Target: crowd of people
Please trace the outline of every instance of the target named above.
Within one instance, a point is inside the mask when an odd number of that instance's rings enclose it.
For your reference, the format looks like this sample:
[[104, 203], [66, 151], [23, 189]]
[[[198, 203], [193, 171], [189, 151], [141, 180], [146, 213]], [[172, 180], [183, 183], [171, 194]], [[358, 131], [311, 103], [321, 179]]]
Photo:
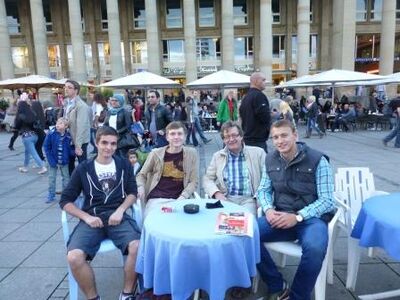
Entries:
[[[87, 299], [99, 300], [93, 270], [88, 261], [96, 255], [102, 240], [109, 237], [127, 258], [124, 265], [124, 283], [119, 300], [135, 299], [133, 293], [136, 280], [135, 266], [140, 238], [139, 225], [126, 211], [138, 200], [143, 203], [145, 218], [152, 211], [172, 202], [192, 198], [201, 180], [208, 196], [217, 200], [234, 202], [256, 216], [258, 206], [264, 214], [257, 219], [261, 243], [284, 240], [298, 240], [303, 250], [302, 257], [292, 284], [286, 283], [267, 250], [261, 245], [261, 262], [257, 266], [261, 277], [268, 287], [268, 300], [309, 299], [325, 257], [328, 241], [327, 225], [335, 210], [332, 168], [326, 155], [299, 141], [298, 121], [303, 118], [307, 119], [306, 138], [310, 138], [313, 129], [323, 138], [326, 128], [318, 125], [318, 117], [329, 105], [318, 103], [315, 94], [297, 103], [291, 95], [269, 101], [263, 92], [267, 84], [264, 73], [256, 72], [250, 76], [250, 88], [239, 104], [233, 91], [228, 91], [215, 112], [224, 147], [213, 155], [203, 178], [199, 178], [199, 157], [194, 146], [198, 146], [197, 133], [205, 145], [211, 141], [204, 134], [200, 118], [210, 118], [210, 108], [202, 100], [198, 90], [186, 95], [183, 102], [161, 103], [160, 94], [156, 89], [147, 92], [147, 102], [140, 94], [130, 95], [114, 94], [108, 99], [97, 93], [91, 93], [92, 103], [91, 108], [79, 97], [80, 85], [74, 79], [65, 82], [65, 96], [54, 127], [45, 134], [46, 120], [43, 108], [38, 100], [34, 100], [24, 91], [19, 95], [15, 126], [16, 131], [22, 138], [25, 149], [24, 165], [18, 171], [28, 173], [31, 156], [36, 163], [40, 175], [48, 173], [49, 184], [46, 202], [51, 203], [56, 200], [56, 178], [58, 168], [61, 174], [63, 189], [60, 200], [61, 208], [80, 220], [69, 239], [67, 257], [72, 273]], [[355, 109], [347, 102], [335, 112], [331, 129], [346, 128], [355, 116]], [[396, 148], [399, 142], [399, 105], [393, 108], [397, 115], [396, 133], [385, 137], [384, 144], [397, 135]], [[233, 290], [233, 298], [243, 297], [243, 289], [238, 287]], [[270, 137], [275, 149], [267, 149], [267, 142]], [[89, 159], [88, 144], [93, 148], [93, 156]], [[142, 149], [146, 148], [147, 156], [141, 161]]]

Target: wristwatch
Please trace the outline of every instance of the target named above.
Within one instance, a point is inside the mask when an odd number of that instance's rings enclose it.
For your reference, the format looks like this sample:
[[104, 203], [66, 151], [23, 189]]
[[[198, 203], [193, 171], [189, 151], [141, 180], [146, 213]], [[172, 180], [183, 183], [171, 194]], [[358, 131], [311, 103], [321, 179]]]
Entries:
[[298, 223], [302, 222], [304, 219], [302, 215], [300, 214], [296, 214], [296, 219]]

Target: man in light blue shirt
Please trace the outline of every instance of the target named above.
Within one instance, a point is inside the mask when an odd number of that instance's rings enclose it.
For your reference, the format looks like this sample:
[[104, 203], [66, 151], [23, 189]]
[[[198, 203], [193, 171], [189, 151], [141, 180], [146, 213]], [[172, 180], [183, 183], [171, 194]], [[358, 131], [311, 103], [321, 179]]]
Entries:
[[[297, 142], [297, 132], [292, 122], [285, 120], [281, 120], [274, 123], [271, 127], [271, 135], [276, 150], [267, 155], [266, 163], [260, 185], [257, 192], [257, 197], [265, 215], [258, 219], [261, 243], [261, 263], [257, 266], [263, 281], [267, 284], [269, 293], [268, 300], [297, 299], [309, 299], [322, 265], [326, 252], [328, 241], [328, 232], [327, 223], [332, 217], [335, 209], [333, 197], [334, 188], [332, 171], [326, 156], [303, 143]], [[288, 241], [298, 239], [302, 249], [302, 255], [300, 263], [290, 289], [288, 285], [277, 268], [270, 255], [263, 245], [264, 242]]]

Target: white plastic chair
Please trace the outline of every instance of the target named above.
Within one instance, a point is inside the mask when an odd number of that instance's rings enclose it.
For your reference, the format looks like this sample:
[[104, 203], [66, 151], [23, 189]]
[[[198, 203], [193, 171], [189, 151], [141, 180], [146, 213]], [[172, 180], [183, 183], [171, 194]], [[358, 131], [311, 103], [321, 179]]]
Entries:
[[[69, 294], [69, 300], [78, 300], [78, 291], [79, 287], [71, 271], [69, 264], [68, 264], [68, 272]], [[132, 212], [132, 216], [135, 220], [140, 230], [142, 229], [142, 213], [140, 199], [131, 208]], [[67, 217], [67, 213], [62, 209], [61, 216], [62, 228], [63, 232], [64, 242], [66, 246], [70, 235]], [[118, 249], [110, 239], [105, 239], [107, 240], [103, 240], [97, 253], [102, 253], [112, 251]], [[123, 263], [123, 257], [122, 259], [122, 265]]]
[[[355, 250], [358, 245], [358, 241], [350, 237], [355, 222], [360, 211], [363, 203], [368, 198], [378, 195], [384, 195], [389, 193], [382, 191], [376, 191], [375, 188], [374, 179], [373, 175], [368, 168], [350, 167], [352, 168], [338, 168], [335, 177], [335, 195], [350, 208], [349, 209], [345, 217], [339, 220], [338, 227], [343, 229], [346, 231], [348, 238], [348, 266], [346, 284], [346, 288], [354, 291], [355, 287], [359, 263], [359, 256]], [[333, 277], [333, 259], [329, 263], [328, 277]], [[369, 248], [368, 253], [369, 256], [373, 256], [373, 248]], [[333, 239], [337, 239], [335, 235]]]
[[[316, 283], [314, 287], [315, 295], [315, 300], [325, 300], [325, 296], [327, 277], [328, 261], [332, 258], [333, 245], [333, 241], [332, 237], [336, 228], [337, 222], [339, 218], [343, 217], [347, 208], [344, 204], [337, 200], [337, 210], [334, 216], [328, 225], [328, 243], [326, 255], [323, 262], [320, 272], [317, 278]], [[272, 242], [264, 243], [264, 247], [275, 252], [276, 252], [280, 255], [278, 265], [284, 267], [287, 255], [300, 258], [302, 255], [302, 250], [301, 245], [298, 244], [297, 241], [284, 241], [280, 242]], [[257, 292], [259, 280], [259, 275], [256, 275], [254, 282], [253, 291]], [[258, 215], [261, 216], [263, 211], [259, 207], [258, 211]]]

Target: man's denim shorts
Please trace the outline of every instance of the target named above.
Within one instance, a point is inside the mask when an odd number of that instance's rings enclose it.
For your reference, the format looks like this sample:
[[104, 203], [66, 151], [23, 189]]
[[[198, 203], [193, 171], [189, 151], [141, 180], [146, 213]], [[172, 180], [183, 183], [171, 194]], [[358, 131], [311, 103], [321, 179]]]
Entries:
[[116, 247], [119, 248], [123, 255], [128, 255], [127, 248], [131, 241], [140, 239], [140, 231], [134, 219], [125, 213], [120, 224], [115, 226], [110, 226], [103, 220], [104, 228], [92, 228], [83, 221], [81, 220], [71, 234], [67, 246], [67, 252], [75, 249], [79, 249], [86, 253], [89, 260], [93, 259], [99, 248], [101, 243], [104, 239], [108, 239], [112, 240]]

